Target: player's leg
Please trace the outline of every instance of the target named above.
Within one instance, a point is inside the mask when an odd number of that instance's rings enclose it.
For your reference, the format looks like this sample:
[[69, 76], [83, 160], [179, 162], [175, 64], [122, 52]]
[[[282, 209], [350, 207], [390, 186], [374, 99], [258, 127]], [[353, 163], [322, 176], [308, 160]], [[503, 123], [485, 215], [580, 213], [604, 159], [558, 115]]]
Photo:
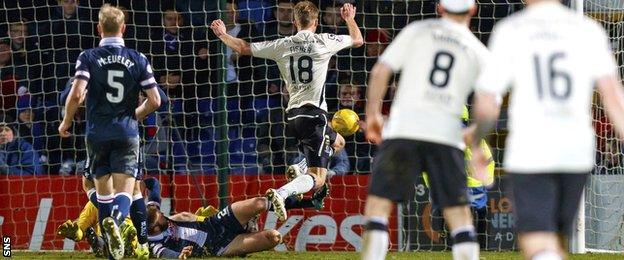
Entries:
[[579, 204], [586, 184], [589, 176], [589, 173], [572, 173], [568, 174], [559, 174], [559, 185], [561, 188], [561, 193], [559, 203], [558, 217], [559, 227], [558, 225], [560, 247], [563, 254], [566, 254], [567, 242], [568, 238], [572, 235], [579, 207]]
[[516, 220], [516, 227], [518, 231], [518, 244], [526, 260], [527, 259], [562, 259], [561, 250], [557, 233], [558, 227], [557, 221], [560, 190], [559, 191], [558, 178], [553, 174], [528, 174], [508, 173], [510, 183]]
[[141, 180], [136, 180], [133, 193], [133, 199], [130, 208], [130, 215], [133, 225], [136, 230], [136, 235], [138, 242], [138, 244], [134, 251], [139, 259], [147, 259], [149, 256], [148, 240], [147, 229], [147, 218], [146, 205], [141, 190]]
[[241, 234], [237, 236], [230, 242], [225, 250], [222, 255], [228, 257], [235, 256], [239, 256], [251, 253], [263, 251], [272, 249], [281, 242], [282, 236], [278, 231], [274, 230], [265, 230], [258, 232], [245, 234]]
[[463, 151], [453, 147], [439, 144], [423, 142], [419, 149], [419, 155], [422, 155], [425, 170], [428, 174], [430, 180], [431, 196], [432, 202], [441, 208], [446, 224], [449, 228], [453, 243], [452, 249], [453, 253], [453, 259], [466, 259], [475, 260], [479, 259], [479, 247], [476, 230], [473, 222], [472, 213], [469, 204], [468, 192], [466, 183], [465, 160]]
[[417, 156], [415, 153], [415, 144], [413, 141], [401, 140], [384, 140], [380, 147], [372, 168], [372, 174], [370, 179], [368, 188], [369, 192], [364, 213], [366, 218], [365, 229], [363, 236], [363, 247], [361, 255], [361, 259], [370, 260], [385, 259], [389, 244], [388, 223], [388, 218], [394, 207], [394, 202], [406, 201], [408, 199], [413, 197], [414, 191], [414, 185], [422, 168], [419, 162], [415, 160]]

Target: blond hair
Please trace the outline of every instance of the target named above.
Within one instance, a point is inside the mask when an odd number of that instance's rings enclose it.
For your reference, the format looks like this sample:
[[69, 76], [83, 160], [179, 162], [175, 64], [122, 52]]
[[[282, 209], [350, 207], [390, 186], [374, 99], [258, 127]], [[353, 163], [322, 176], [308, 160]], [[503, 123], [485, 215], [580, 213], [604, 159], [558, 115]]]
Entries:
[[125, 22], [125, 19], [123, 11], [116, 7], [114, 7], [109, 4], [104, 4], [101, 8], [98, 15], [99, 22], [98, 22], [101, 28], [103, 34], [115, 34], [119, 33], [122, 27]]
[[298, 3], [294, 6], [294, 18], [302, 28], [307, 28], [312, 25], [314, 21], [318, 19], [319, 10], [312, 2], [305, 0], [307, 1], [302, 1]]

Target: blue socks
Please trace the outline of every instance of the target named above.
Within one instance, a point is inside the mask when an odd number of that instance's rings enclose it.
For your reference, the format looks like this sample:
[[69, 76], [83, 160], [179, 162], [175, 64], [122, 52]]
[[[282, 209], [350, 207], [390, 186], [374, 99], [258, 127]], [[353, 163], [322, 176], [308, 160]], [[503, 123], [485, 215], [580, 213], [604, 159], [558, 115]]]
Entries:
[[112, 212], [114, 195], [110, 194], [111, 195], [102, 195], [98, 194], [96, 195], [97, 199], [97, 203], [96, 205], [98, 209], [98, 220], [101, 225], [103, 220], [103, 219], [107, 217], [110, 217]]
[[129, 193], [125, 192], [119, 192], [114, 195], [112, 212], [111, 215], [116, 222], [118, 226], [123, 222], [126, 216], [128, 216], [130, 210], [130, 206], [132, 199], [131, 195]]
[[144, 244], [148, 242], [147, 229], [147, 218], [146, 205], [141, 193], [133, 196], [133, 200], [130, 209], [130, 215], [134, 226], [137, 230], [137, 236], [139, 244]]

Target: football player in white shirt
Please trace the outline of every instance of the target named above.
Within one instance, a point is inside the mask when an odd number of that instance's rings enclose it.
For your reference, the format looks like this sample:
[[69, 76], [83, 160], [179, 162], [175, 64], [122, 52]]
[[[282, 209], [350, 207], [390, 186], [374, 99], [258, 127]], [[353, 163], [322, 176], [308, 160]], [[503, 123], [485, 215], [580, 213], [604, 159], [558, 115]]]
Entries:
[[[479, 247], [467, 196], [465, 164], [461, 114], [478, 75], [489, 54], [486, 48], [472, 33], [468, 27], [471, 17], [476, 11], [474, 0], [441, 0], [438, 9], [443, 18], [415, 22], [404, 28], [383, 54], [373, 68], [369, 85], [366, 115], [368, 128], [366, 133], [369, 140], [381, 144], [377, 155], [374, 160], [365, 212], [367, 219], [364, 236], [362, 259], [384, 259], [388, 248], [388, 218], [393, 208], [393, 202], [405, 202], [413, 198], [415, 184], [422, 171], [427, 172], [430, 180], [432, 202], [442, 209], [445, 220], [450, 229], [453, 240], [453, 259], [479, 259]], [[394, 72], [401, 71], [401, 78], [388, 121], [384, 126], [381, 111], [382, 99], [388, 87], [388, 81]]]
[[[509, 131], [504, 161], [504, 165], [511, 181], [511, 188], [520, 246], [526, 259], [565, 259], [564, 249], [560, 244], [558, 235], [570, 235], [584, 186], [594, 163], [595, 142], [591, 114], [591, 103], [595, 85], [611, 120], [615, 125], [620, 136], [624, 136], [624, 101], [622, 88], [605, 31], [598, 23], [569, 9], [556, 0], [526, 0], [528, 8], [503, 20], [496, 25], [491, 37], [490, 47], [492, 55], [477, 83], [474, 117], [477, 127], [474, 140], [481, 140], [494, 126], [499, 113], [499, 104], [495, 97], [511, 91]], [[477, 144], [473, 142], [473, 164], [477, 171], [483, 172], [485, 162]]]
[[285, 220], [287, 215], [284, 205], [284, 199], [290, 196], [306, 193], [313, 188], [317, 189], [325, 185], [329, 157], [335, 152], [343, 148], [345, 143], [344, 138], [332, 130], [328, 123], [327, 105], [325, 98], [325, 82], [330, 58], [340, 50], [350, 47], [360, 47], [363, 43], [363, 38], [354, 19], [356, 8], [350, 4], [345, 4], [341, 9], [341, 14], [347, 25], [350, 35], [316, 34], [319, 10], [314, 4], [308, 1], [300, 1], [293, 9], [295, 19], [294, 23], [298, 31], [296, 35], [275, 40], [250, 44], [242, 40], [228, 35], [222, 20], [216, 20], [211, 24], [211, 28], [218, 37], [229, 47], [242, 55], [252, 55], [256, 57], [275, 60], [287, 87], [290, 97], [286, 111], [288, 120], [288, 133], [298, 139], [301, 152], [305, 155], [308, 166], [307, 173], [296, 176], [288, 183], [278, 189], [269, 189], [266, 194], [274, 207], [275, 212], [280, 220]]

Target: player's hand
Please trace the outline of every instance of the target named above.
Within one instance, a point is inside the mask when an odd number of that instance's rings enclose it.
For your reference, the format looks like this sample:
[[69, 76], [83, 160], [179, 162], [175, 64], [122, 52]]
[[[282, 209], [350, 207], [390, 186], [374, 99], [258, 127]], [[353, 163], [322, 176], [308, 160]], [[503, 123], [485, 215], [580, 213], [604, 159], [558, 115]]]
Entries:
[[192, 250], [193, 250], [193, 246], [187, 246], [183, 248], [178, 258], [181, 259], [186, 259], [191, 256]]
[[471, 161], [471, 165], [473, 169], [471, 178], [472, 177], [483, 183], [487, 183], [488, 170], [487, 168], [490, 163], [491, 159], [486, 156], [483, 149], [480, 145], [472, 145], [471, 148], [472, 157]]
[[366, 132], [365, 132], [367, 140], [369, 141], [376, 144], [380, 144], [381, 142], [381, 136], [383, 125], [383, 117], [380, 112], [376, 112], [372, 113], [367, 113], [366, 116]]
[[355, 18], [356, 9], [357, 8], [352, 5], [353, 4], [347, 3], [342, 6], [341, 8], [341, 15], [342, 17], [345, 21], [352, 20]]
[[66, 138], [71, 136], [71, 134], [69, 131], [70, 126], [71, 128], [71, 123], [66, 121], [67, 120], [63, 120], [60, 125], [58, 129], [59, 133], [62, 138]]
[[224, 22], [220, 19], [216, 19], [218, 20], [214, 20], [211, 24], [210, 27], [214, 33], [217, 37], [221, 37], [221, 36], [226, 34], [226, 28]]

